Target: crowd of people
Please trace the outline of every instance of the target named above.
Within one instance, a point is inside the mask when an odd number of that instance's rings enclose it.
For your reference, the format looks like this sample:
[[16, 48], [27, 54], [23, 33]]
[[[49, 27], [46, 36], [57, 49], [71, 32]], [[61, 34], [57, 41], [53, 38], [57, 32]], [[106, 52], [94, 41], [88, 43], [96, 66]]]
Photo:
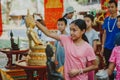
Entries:
[[[100, 54], [104, 59], [105, 57], [105, 67], [103, 67], [103, 72], [105, 72], [107, 76], [106, 78], [109, 77], [109, 80], [114, 80], [116, 77], [116, 80], [120, 80], [120, 60], [119, 62], [120, 52], [120, 15], [117, 15], [117, 2], [114, 0], [110, 0], [108, 4], [108, 10], [110, 14], [109, 16], [105, 18], [103, 23], [101, 27], [102, 27], [103, 31], [102, 37], [99, 37], [99, 35], [97, 31], [92, 27], [94, 23], [94, 16], [91, 14], [86, 14], [84, 17], [84, 19], [77, 19], [73, 20], [72, 18], [74, 14], [75, 11], [73, 7], [69, 6], [71, 7], [66, 8], [66, 12], [63, 17], [59, 18], [57, 22], [58, 32], [59, 33], [53, 33], [48, 30], [45, 24], [44, 22], [44, 24], [40, 21], [39, 20], [35, 21], [35, 23], [38, 29], [47, 36], [54, 39], [55, 40], [54, 45], [56, 47], [55, 56], [55, 61], [57, 69], [61, 72], [65, 79], [66, 80], [95, 80], [96, 69], [100, 70], [99, 69], [98, 62], [96, 55], [97, 46], [97, 42], [102, 39], [101, 44], [101, 49], [102, 47]], [[97, 75], [97, 78], [102, 80], [104, 77], [101, 75]], [[113, 73], [116, 68], [116, 74]]]

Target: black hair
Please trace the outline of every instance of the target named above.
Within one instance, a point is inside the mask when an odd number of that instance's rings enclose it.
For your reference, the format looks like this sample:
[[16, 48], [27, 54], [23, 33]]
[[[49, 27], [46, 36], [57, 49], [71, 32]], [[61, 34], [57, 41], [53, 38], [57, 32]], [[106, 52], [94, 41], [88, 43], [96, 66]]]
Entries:
[[[117, 33], [115, 39], [114, 44], [118, 46], [120, 46], [120, 33]], [[119, 16], [118, 14], [117, 19], [120, 18], [120, 14]]]
[[46, 25], [43, 20], [44, 19], [38, 19], [36, 20], [42, 24], [42, 25], [46, 26]]
[[37, 19], [38, 23], [39, 22], [43, 21], [41, 19]]
[[68, 14], [67, 13], [62, 17], [65, 18]]
[[64, 25], [67, 25], [67, 20], [66, 19], [62, 17], [63, 18], [59, 18], [58, 21], [62, 21], [66, 24]]
[[114, 44], [118, 46], [120, 46], [120, 33], [117, 33], [115, 39]]
[[[81, 31], [84, 30], [86, 31], [86, 27], [87, 29], [85, 21], [81, 19], [77, 19], [73, 21], [72, 20], [71, 24], [74, 24], [78, 26]], [[88, 40], [85, 34], [85, 32], [82, 36], [82, 39], [86, 41], [87, 43], [88, 41]]]
[[94, 16], [90, 14], [88, 14], [83, 17], [85, 18], [86, 17], [90, 18], [93, 23], [94, 21]]
[[108, 2], [109, 4], [114, 3], [116, 7], [118, 6], [117, 2], [115, 0], [111, 0]]
[[117, 19], [120, 18], [120, 14], [119, 16], [118, 14]]

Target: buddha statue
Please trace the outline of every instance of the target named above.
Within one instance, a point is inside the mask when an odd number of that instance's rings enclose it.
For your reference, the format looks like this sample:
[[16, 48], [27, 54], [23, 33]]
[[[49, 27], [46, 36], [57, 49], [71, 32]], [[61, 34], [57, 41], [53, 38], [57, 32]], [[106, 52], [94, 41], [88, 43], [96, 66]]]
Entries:
[[28, 65], [46, 65], [46, 60], [45, 49], [46, 47], [39, 38], [37, 34], [34, 30], [35, 26], [35, 24], [33, 16], [29, 14], [29, 10], [28, 13], [25, 19], [27, 30], [27, 32], [26, 30], [29, 42], [29, 47], [31, 51], [30, 50], [29, 56], [30, 58], [28, 60]]
[[47, 72], [48, 72], [47, 76], [48, 80], [64, 80], [63, 76], [61, 75], [62, 74], [58, 72], [56, 68], [56, 65], [52, 59], [52, 58], [54, 54], [53, 48], [49, 45], [48, 44], [45, 50], [47, 58], [46, 67], [47, 65]]
[[11, 30], [10, 35], [11, 46], [11, 50], [19, 50], [19, 48], [18, 43], [17, 45], [14, 41], [13, 34], [13, 32]]

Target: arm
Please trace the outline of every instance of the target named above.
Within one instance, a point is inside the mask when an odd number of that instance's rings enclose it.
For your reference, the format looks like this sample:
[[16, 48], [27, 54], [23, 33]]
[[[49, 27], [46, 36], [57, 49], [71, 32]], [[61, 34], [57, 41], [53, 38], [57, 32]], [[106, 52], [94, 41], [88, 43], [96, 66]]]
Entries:
[[87, 62], [86, 61], [86, 66], [87, 67], [83, 68], [83, 72], [85, 73], [96, 69], [98, 68], [98, 64], [94, 51], [92, 47], [90, 47], [89, 49], [88, 47], [86, 54], [87, 52], [86, 56]]
[[42, 25], [46, 26], [46, 25], [41, 14], [38, 14], [34, 13], [34, 17], [36, 15], [40, 17], [41, 18], [36, 20], [39, 21]]
[[111, 61], [107, 70], [108, 75], [111, 75], [113, 73], [115, 66], [116, 65], [112, 62]]
[[93, 42], [93, 46], [94, 52], [96, 52], [97, 46], [97, 40], [94, 40]]
[[33, 17], [35, 17], [35, 15], [39, 16], [42, 21], [43, 19], [43, 18], [41, 14], [39, 13], [33, 13]]
[[41, 19], [42, 21], [43, 19], [43, 18], [41, 14], [37, 14]]
[[91, 65], [83, 69], [83, 73], [84, 73], [94, 70], [98, 68], [98, 63], [96, 59], [91, 61]]
[[92, 60], [91, 63], [92, 63], [91, 66], [89, 66], [83, 69], [73, 69], [69, 72], [69, 76], [72, 77], [73, 77], [80, 74], [88, 72], [94, 70], [98, 68], [98, 65], [97, 60]]
[[106, 30], [103, 31], [102, 42], [102, 44], [103, 46], [106, 38]]
[[55, 33], [50, 32], [47, 28], [37, 21], [36, 20], [36, 24], [38, 28], [39, 29], [46, 35], [49, 37], [53, 38], [57, 40], [61, 40], [60, 39], [59, 35], [58, 35]]
[[103, 31], [102, 40], [102, 48], [101, 53], [103, 53], [104, 49], [104, 44], [106, 37], [106, 30]]

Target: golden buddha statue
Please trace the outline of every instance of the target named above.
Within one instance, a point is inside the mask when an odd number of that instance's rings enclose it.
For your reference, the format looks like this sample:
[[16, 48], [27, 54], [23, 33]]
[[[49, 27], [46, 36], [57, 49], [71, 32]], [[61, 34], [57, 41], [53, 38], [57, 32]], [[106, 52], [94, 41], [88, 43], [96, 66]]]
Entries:
[[26, 21], [27, 33], [28, 38], [29, 42], [29, 47], [31, 51], [29, 55], [30, 59], [28, 59], [28, 65], [46, 65], [46, 59], [45, 50], [46, 46], [44, 45], [43, 44], [41, 40], [39, 39], [37, 34], [34, 30], [35, 26], [35, 22], [33, 16], [29, 14], [29, 10], [25, 20]]

